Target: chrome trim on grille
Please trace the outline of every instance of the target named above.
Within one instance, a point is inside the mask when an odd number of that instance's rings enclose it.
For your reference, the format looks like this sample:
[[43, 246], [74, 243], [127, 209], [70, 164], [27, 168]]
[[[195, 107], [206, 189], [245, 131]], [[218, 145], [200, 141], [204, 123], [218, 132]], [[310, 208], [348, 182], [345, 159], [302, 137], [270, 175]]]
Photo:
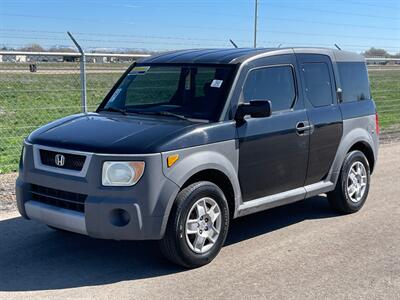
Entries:
[[31, 219], [39, 221], [51, 226], [73, 232], [81, 234], [87, 235], [87, 232], [84, 213], [82, 213], [62, 208], [56, 207], [35, 201], [31, 200], [25, 203], [25, 209], [27, 216]]

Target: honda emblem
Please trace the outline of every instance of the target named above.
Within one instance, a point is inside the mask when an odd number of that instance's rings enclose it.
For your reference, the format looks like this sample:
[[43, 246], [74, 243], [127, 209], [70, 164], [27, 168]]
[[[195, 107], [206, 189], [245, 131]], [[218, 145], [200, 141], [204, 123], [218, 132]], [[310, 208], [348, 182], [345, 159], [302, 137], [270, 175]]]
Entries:
[[59, 167], [60, 167], [64, 166], [65, 162], [65, 156], [61, 154], [56, 154], [55, 157], [55, 164]]

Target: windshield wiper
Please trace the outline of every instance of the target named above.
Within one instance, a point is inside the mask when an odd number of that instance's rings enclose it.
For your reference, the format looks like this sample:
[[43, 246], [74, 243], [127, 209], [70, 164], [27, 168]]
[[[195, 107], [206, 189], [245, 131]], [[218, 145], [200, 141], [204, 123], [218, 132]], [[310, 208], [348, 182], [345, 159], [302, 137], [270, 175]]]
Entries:
[[122, 109], [113, 107], [109, 107], [101, 109], [98, 111], [105, 111], [114, 112], [118, 112], [122, 114], [126, 115], [127, 113], [126, 109]]
[[174, 113], [167, 111], [134, 111], [134, 113], [144, 114], [153, 115], [167, 116], [171, 116], [182, 120], [189, 120], [185, 116]]
[[109, 107], [98, 110], [101, 111], [118, 112], [122, 114], [126, 115], [130, 113], [136, 114], [153, 115], [170, 116], [183, 120], [189, 120], [185, 116], [177, 114], [167, 111], [146, 111], [134, 110], [130, 110], [113, 107]]

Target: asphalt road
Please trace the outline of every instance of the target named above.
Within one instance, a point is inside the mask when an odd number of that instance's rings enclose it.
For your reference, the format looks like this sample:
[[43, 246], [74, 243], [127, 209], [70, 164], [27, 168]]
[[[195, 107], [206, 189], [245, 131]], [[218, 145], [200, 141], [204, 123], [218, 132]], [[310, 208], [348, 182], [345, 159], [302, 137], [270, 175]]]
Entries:
[[317, 299], [400, 299], [400, 144], [382, 146], [377, 168], [372, 178], [372, 185], [367, 203], [358, 214], [342, 216], [331, 213], [324, 195], [293, 204], [242, 218], [233, 222], [226, 245], [214, 262], [207, 266], [194, 270], [184, 270], [168, 263], [161, 257], [154, 242], [122, 242], [97, 240], [73, 234], [56, 232], [32, 221], [23, 220], [15, 212], [1, 213], [0, 218], [0, 298], [8, 299], [17, 298], [113, 298], [117, 299], [226, 298]]

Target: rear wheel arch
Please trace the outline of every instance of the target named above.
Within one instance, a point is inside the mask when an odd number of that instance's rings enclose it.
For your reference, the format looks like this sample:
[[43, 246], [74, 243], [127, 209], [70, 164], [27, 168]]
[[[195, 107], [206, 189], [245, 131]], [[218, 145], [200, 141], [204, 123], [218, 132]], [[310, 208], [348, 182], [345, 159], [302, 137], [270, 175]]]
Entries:
[[370, 169], [370, 173], [372, 174], [375, 164], [375, 159], [374, 154], [372, 148], [367, 142], [363, 141], [358, 141], [351, 146], [347, 152], [348, 153], [349, 153], [356, 150], [360, 151], [366, 156]]
[[362, 208], [368, 196], [370, 181], [370, 167], [367, 158], [363, 152], [359, 150], [351, 150], [346, 154], [340, 174], [334, 190], [327, 193], [329, 203], [334, 210], [340, 213], [352, 213], [356, 212]]

